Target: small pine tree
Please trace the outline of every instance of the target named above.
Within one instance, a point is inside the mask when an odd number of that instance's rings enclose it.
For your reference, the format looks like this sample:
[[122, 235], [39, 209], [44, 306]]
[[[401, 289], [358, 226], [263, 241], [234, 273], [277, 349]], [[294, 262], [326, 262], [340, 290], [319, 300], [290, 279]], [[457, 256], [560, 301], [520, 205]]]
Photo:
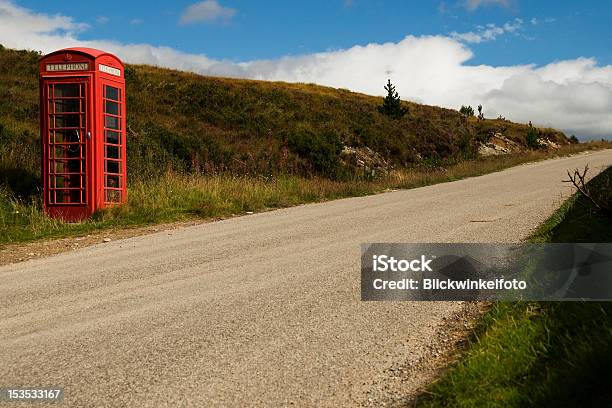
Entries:
[[475, 113], [473, 108], [470, 106], [469, 105], [467, 106], [462, 105], [459, 111], [461, 114], [467, 117], [472, 116], [474, 116]]
[[569, 141], [573, 144], [577, 144], [580, 143], [578, 139], [575, 135], [572, 134], [570, 138], [569, 137]]
[[407, 108], [402, 106], [400, 97], [394, 86], [389, 79], [387, 85], [383, 88], [387, 91], [387, 95], [384, 99], [382, 105], [378, 107], [378, 111], [382, 114], [386, 115], [393, 118], [398, 119], [405, 115], [408, 111]]
[[530, 125], [526, 138], [526, 141], [529, 148], [536, 149], [542, 147], [542, 146], [539, 140], [540, 139], [540, 135], [539, 130]]

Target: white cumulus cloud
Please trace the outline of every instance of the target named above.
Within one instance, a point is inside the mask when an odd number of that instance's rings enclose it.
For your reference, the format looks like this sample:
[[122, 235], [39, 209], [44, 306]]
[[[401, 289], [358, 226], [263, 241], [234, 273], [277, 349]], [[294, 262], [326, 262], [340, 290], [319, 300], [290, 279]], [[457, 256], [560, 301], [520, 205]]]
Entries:
[[[448, 36], [408, 36], [399, 42], [375, 43], [348, 48], [298, 56], [289, 56], [277, 59], [237, 62], [213, 59], [206, 56], [182, 52], [170, 47], [123, 43], [103, 40], [85, 41], [79, 39], [80, 32], [88, 27], [66, 16], [37, 14], [5, 0], [0, 0], [0, 43], [9, 48], [41, 50], [44, 54], [64, 47], [84, 46], [108, 50], [127, 62], [167, 67], [209, 75], [311, 83], [343, 88], [374, 95], [384, 95], [383, 85], [388, 77], [395, 83], [402, 98], [456, 109], [463, 104], [475, 106], [482, 103], [487, 118], [502, 115], [508, 119], [525, 123], [531, 120], [534, 124], [555, 127], [583, 137], [609, 137], [612, 133], [612, 66], [601, 66], [592, 58], [557, 61], [543, 66], [527, 65], [502, 66], [470, 65], [473, 54], [466, 41]], [[504, 33], [513, 31], [504, 25]]]

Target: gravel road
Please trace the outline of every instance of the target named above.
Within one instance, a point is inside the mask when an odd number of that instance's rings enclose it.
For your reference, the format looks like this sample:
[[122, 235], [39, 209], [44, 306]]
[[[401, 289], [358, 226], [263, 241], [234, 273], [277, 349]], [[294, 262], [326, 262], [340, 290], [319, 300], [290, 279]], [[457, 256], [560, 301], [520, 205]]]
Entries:
[[369, 242], [516, 242], [525, 237], [572, 192], [564, 180], [566, 169], [589, 165], [594, 172], [612, 164], [612, 150], [608, 150], [520, 166], [484, 176], [421, 188], [284, 209], [101, 244], [49, 257], [0, 267], [0, 386], [59, 386], [65, 388], [65, 406], [85, 407], [294, 405], [299, 406], [352, 406], [366, 404], [390, 386], [393, 392], [410, 393], [422, 385], [423, 377], [416, 375], [399, 386], [392, 384], [388, 368], [397, 364], [418, 361], [435, 340], [444, 320], [465, 307], [460, 302], [359, 302], [359, 243]]

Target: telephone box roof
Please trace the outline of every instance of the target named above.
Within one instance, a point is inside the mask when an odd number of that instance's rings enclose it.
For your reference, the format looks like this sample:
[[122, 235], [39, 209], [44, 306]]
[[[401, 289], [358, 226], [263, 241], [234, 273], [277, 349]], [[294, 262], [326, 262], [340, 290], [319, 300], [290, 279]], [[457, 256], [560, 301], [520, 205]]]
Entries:
[[69, 52], [74, 52], [83, 54], [91, 57], [95, 59], [100, 57], [104, 55], [108, 55], [116, 59], [123, 67], [123, 62], [116, 56], [108, 52], [96, 49], [83, 47], [75, 47], [71, 48], [67, 48], [55, 51], [46, 55], [42, 57], [43, 59], [53, 55]]

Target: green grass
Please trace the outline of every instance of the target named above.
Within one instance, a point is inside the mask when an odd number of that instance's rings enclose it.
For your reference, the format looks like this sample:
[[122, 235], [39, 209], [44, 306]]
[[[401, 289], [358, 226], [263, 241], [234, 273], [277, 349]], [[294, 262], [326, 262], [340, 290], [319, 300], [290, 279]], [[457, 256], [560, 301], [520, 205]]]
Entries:
[[451, 181], [492, 172], [523, 163], [547, 158], [556, 155], [570, 154], [580, 150], [581, 145], [571, 145], [553, 153], [541, 151], [525, 154], [494, 157], [473, 161], [464, 161], [445, 168], [422, 168], [398, 170], [374, 179], [356, 178], [349, 180], [332, 180], [320, 177], [307, 178], [294, 175], [264, 176], [200, 175], [177, 173], [169, 173], [146, 180], [137, 180], [129, 183], [128, 204], [96, 213], [92, 219], [77, 223], [69, 223], [47, 217], [42, 213], [40, 197], [34, 196], [24, 199], [13, 193], [9, 189], [0, 187], [0, 245], [44, 238], [62, 237], [113, 227], [131, 227], [166, 222], [194, 219], [211, 219], [301, 204], [377, 193], [390, 189], [404, 189]]
[[[495, 304], [477, 325], [465, 354], [441, 379], [430, 386], [418, 405], [422, 407], [532, 407], [549, 406], [554, 407], [577, 406], [593, 407], [612, 406], [612, 303], [526, 302], [501, 302]], [[612, 242], [612, 220], [594, 211], [587, 200], [579, 196], [573, 196], [533, 234], [532, 242]], [[590, 182], [590, 187], [599, 199], [612, 204], [612, 167]]]

